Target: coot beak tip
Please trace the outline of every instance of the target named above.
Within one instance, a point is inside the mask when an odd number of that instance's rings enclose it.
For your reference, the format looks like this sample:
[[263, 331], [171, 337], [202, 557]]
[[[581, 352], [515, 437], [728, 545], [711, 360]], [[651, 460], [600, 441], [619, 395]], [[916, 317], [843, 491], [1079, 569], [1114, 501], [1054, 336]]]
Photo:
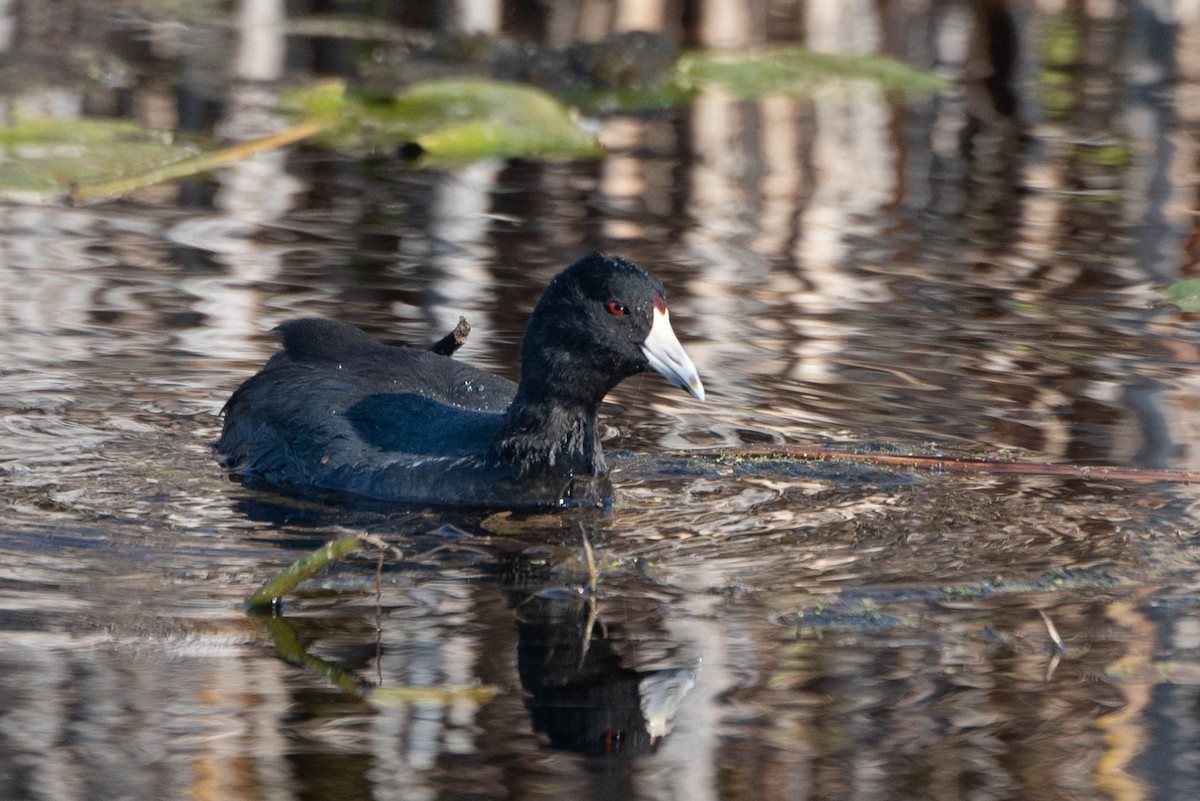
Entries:
[[705, 392], [696, 369], [674, 333], [669, 321], [669, 312], [664, 308], [656, 308], [650, 332], [641, 346], [651, 368], [662, 375], [673, 384], [688, 391], [692, 396], [701, 401], [705, 401]]

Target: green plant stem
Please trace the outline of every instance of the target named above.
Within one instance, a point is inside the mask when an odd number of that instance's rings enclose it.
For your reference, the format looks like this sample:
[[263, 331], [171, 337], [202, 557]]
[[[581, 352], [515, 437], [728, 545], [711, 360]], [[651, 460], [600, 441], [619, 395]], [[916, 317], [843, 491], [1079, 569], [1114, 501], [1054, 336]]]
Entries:
[[281, 148], [318, 134], [333, 125], [329, 121], [307, 120], [273, 134], [171, 163], [134, 176], [93, 184], [77, 186], [70, 191], [68, 197], [73, 203], [90, 203], [117, 198], [136, 190], [168, 181], [191, 176], [242, 161], [260, 153]]

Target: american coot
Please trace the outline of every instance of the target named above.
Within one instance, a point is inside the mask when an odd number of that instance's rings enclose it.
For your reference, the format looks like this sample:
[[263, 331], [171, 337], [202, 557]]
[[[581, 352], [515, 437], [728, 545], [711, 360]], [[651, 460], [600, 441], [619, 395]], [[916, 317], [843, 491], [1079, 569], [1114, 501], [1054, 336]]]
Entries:
[[622, 380], [651, 368], [702, 401], [705, 393], [694, 366], [671, 329], [662, 284], [638, 265], [598, 252], [575, 263], [552, 279], [530, 317], [521, 349], [521, 377], [519, 385], [436, 352], [381, 344], [353, 326], [328, 320], [301, 319], [278, 326], [283, 348], [234, 392], [224, 408], [225, 422], [216, 450], [223, 465], [247, 480], [298, 489], [315, 488], [391, 502], [469, 506], [541, 506], [608, 499], [607, 467], [597, 435], [597, 411], [605, 395]]

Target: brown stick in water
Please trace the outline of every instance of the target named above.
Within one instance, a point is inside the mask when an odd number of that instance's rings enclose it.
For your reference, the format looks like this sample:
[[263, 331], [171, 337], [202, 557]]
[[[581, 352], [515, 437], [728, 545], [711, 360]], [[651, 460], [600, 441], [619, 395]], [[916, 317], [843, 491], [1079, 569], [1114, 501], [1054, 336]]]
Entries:
[[693, 451], [675, 451], [675, 455], [695, 457], [699, 455], [730, 459], [780, 458], [819, 461], [840, 461], [873, 464], [883, 466], [960, 473], [972, 473], [996, 475], [1045, 476], [1100, 480], [1187, 483], [1200, 482], [1200, 473], [1163, 469], [1098, 466], [1052, 463], [1034, 463], [1014, 461], [896, 454], [848, 452], [816, 446], [780, 445], [728, 449]]

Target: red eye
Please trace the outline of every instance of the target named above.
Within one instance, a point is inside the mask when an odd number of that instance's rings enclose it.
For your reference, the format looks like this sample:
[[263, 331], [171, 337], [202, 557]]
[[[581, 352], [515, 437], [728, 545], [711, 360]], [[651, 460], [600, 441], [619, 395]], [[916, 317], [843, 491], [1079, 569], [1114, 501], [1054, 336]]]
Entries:
[[665, 300], [662, 295], [656, 293], [655, 298], [655, 306], [656, 310], [660, 313], [666, 313], [666, 304]]
[[614, 316], [622, 316], [627, 314], [627, 307], [615, 300], [610, 300], [606, 306], [607, 311]]

